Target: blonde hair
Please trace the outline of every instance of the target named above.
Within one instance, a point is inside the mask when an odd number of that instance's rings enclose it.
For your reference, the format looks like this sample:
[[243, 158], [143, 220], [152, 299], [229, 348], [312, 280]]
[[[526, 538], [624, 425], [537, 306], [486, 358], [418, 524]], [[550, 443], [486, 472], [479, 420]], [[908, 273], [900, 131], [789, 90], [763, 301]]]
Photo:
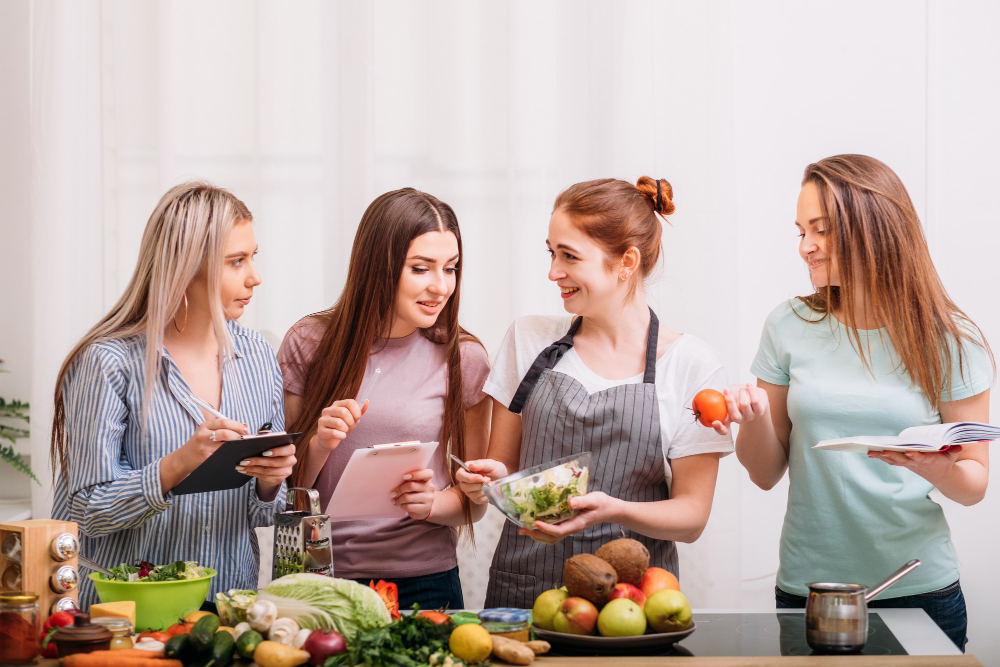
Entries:
[[203, 268], [207, 269], [208, 299], [212, 323], [219, 345], [219, 365], [232, 354], [233, 344], [226, 328], [224, 311], [220, 297], [225, 243], [236, 221], [253, 219], [246, 205], [227, 190], [198, 180], [175, 186], [162, 196], [146, 224], [134, 273], [122, 296], [106, 315], [83, 336], [64, 361], [57, 377], [54, 399], [55, 405], [50, 447], [53, 473], [58, 469], [65, 473], [68, 443], [63, 384], [70, 367], [82, 351], [93, 343], [144, 335], [146, 344], [144, 389], [141, 413], [145, 422], [152, 388], [161, 363], [164, 332], [184, 302], [186, 289]]

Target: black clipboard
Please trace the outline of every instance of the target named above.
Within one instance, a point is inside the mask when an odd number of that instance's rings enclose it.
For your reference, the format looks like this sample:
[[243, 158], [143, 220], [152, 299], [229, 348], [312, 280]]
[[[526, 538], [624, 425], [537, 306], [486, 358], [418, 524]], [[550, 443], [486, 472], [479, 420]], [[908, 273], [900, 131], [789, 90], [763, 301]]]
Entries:
[[239, 440], [226, 441], [182, 481], [172, 489], [173, 495], [183, 495], [240, 488], [253, 478], [240, 472], [235, 469], [243, 459], [259, 456], [268, 449], [293, 443], [300, 433], [277, 433], [247, 436]]

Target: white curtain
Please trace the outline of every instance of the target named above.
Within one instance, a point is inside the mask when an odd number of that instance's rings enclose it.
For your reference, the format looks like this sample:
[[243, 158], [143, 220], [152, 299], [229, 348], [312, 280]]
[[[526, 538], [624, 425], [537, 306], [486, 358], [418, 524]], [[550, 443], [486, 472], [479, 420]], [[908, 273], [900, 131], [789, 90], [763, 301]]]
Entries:
[[[995, 156], [1000, 136], [991, 115], [1000, 101], [1000, 49], [989, 30], [1000, 20], [1000, 8], [985, 0], [960, 3], [850, 0], [845, 2], [520, 1], [302, 2], [162, 2], [21, 0], [29, 9], [30, 127], [30, 235], [4, 221], [4, 234], [29, 250], [3, 249], [3, 280], [29, 276], [31, 303], [14, 303], [27, 331], [2, 335], [30, 357], [34, 463], [39, 470], [49, 443], [46, 425], [55, 370], [73, 341], [109, 307], [130, 276], [143, 226], [159, 195], [181, 179], [204, 178], [234, 190], [255, 214], [263, 283], [244, 320], [276, 344], [295, 319], [331, 304], [340, 292], [357, 220], [375, 195], [405, 185], [427, 190], [453, 205], [462, 224], [466, 254], [462, 321], [494, 353], [509, 323], [520, 314], [562, 312], [546, 276], [545, 230], [554, 195], [571, 183], [595, 177], [665, 177], [674, 185], [677, 210], [664, 234], [665, 262], [649, 298], [664, 322], [705, 339], [723, 355], [732, 381], [746, 381], [764, 317], [782, 299], [809, 289], [797, 258], [792, 224], [799, 179], [805, 164], [832, 153], [865, 152], [885, 160], [901, 174], [923, 217], [939, 269], [952, 294], [1000, 348], [992, 190], [1000, 175]], [[701, 540], [682, 547], [682, 582], [696, 608], [770, 607], [785, 486], [765, 493], [752, 486], [734, 456], [722, 462], [712, 518]], [[970, 650], [1000, 655], [1000, 640], [987, 630], [1000, 590], [989, 556], [1000, 548], [993, 526], [1000, 506], [995, 492], [972, 510], [944, 503], [955, 531], [972, 622]], [[462, 552], [468, 605], [478, 604], [495, 533], [483, 526], [477, 553]], [[48, 488], [35, 492], [36, 517], [48, 512]]]

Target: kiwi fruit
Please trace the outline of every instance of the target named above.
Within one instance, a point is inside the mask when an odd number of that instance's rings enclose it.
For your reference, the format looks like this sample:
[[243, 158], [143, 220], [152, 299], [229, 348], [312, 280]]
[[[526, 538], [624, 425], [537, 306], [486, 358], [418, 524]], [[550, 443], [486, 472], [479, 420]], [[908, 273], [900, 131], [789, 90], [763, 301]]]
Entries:
[[596, 552], [596, 556], [610, 564], [617, 574], [617, 581], [640, 586], [642, 578], [650, 563], [650, 555], [645, 545], [634, 539], [624, 537], [605, 543]]
[[564, 563], [563, 579], [569, 595], [586, 599], [600, 607], [608, 600], [618, 580], [615, 570], [609, 563], [593, 554], [581, 553], [570, 558]]

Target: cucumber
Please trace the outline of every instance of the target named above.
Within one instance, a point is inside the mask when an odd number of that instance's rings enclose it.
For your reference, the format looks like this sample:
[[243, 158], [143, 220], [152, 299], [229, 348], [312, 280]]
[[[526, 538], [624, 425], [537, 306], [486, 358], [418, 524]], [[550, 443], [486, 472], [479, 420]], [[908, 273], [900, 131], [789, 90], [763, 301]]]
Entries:
[[241, 634], [239, 638], [236, 642], [236, 647], [241, 657], [248, 659], [252, 659], [254, 652], [258, 645], [264, 638], [259, 632], [252, 630], [247, 630]]
[[170, 637], [165, 644], [165, 650], [164, 648], [165, 657], [175, 659], [185, 660], [188, 654], [192, 652], [191, 639], [188, 633], [182, 633]]
[[204, 616], [197, 620], [195, 624], [188, 633], [191, 638], [191, 642], [196, 651], [203, 652], [211, 646], [213, 642], [213, 638], [220, 625], [220, 621], [219, 617], [213, 614]]
[[235, 642], [228, 631], [218, 632], [214, 635], [210, 651], [210, 658], [204, 667], [227, 667], [233, 660], [233, 656], [235, 648]]

